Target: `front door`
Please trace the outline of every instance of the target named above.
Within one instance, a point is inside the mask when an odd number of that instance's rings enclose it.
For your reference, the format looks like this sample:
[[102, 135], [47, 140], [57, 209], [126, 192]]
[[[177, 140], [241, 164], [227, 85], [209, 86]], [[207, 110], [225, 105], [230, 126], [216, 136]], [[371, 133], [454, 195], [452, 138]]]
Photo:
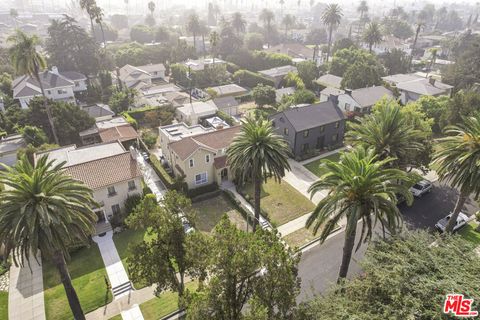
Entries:
[[325, 136], [321, 136], [317, 138], [317, 143], [316, 148], [319, 149], [323, 149], [324, 147]]
[[229, 169], [226, 168], [222, 169], [221, 174], [221, 180], [223, 181], [228, 180], [228, 170]]
[[105, 220], [105, 215], [103, 211], [104, 210], [100, 210], [95, 212], [96, 213], [98, 218], [97, 221], [98, 223], [106, 221]]

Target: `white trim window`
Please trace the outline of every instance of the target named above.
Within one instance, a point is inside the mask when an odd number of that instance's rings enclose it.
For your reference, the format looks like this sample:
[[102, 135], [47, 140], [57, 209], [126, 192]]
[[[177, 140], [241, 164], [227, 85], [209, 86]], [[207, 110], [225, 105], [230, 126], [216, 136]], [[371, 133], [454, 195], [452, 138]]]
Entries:
[[205, 173], [202, 173], [195, 175], [195, 185], [199, 185], [204, 184], [208, 182], [207, 172], [203, 172]]
[[194, 159], [190, 159], [189, 162], [189, 166], [191, 169], [194, 165]]
[[211, 162], [210, 161], [210, 156], [208, 153], [205, 157], [206, 164], [207, 163]]

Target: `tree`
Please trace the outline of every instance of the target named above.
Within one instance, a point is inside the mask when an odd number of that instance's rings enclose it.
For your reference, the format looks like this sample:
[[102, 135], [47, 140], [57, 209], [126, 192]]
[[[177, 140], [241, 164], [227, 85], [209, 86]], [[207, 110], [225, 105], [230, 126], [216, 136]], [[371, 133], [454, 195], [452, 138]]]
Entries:
[[[296, 307], [296, 299], [300, 286], [300, 280], [297, 275], [297, 267], [299, 260], [299, 256], [295, 256], [293, 250], [285, 248], [278, 235], [270, 231], [259, 230], [255, 233], [247, 233], [238, 229], [224, 216], [214, 229], [209, 248], [210, 261], [207, 269], [209, 276], [209, 283], [187, 299], [187, 319], [229, 319], [234, 320], [258, 318], [259, 314], [265, 315], [263, 319], [291, 319]], [[250, 310], [243, 309], [248, 304]]]
[[263, 48], [264, 40], [265, 42], [263, 35], [259, 33], [247, 33], [245, 36], [245, 47], [249, 50], [260, 50]]
[[463, 89], [467, 89], [480, 81], [480, 59], [478, 59], [478, 47], [480, 44], [480, 37], [477, 35], [468, 34], [460, 36], [458, 40], [452, 43], [451, 50], [452, 55], [455, 61], [455, 64], [449, 66], [442, 71], [442, 81], [455, 86], [455, 90]]
[[372, 47], [376, 44], [380, 43], [382, 40], [383, 35], [382, 34], [380, 26], [377, 22], [373, 22], [369, 23], [363, 35], [363, 40], [367, 43], [369, 48], [369, 52], [372, 53]]
[[374, 108], [373, 113], [360, 119], [358, 123], [351, 123], [351, 129], [346, 134], [346, 142], [354, 146], [358, 146], [366, 148], [372, 148], [374, 152], [380, 160], [391, 158], [389, 164], [397, 168], [406, 169], [413, 164], [408, 162], [411, 153], [415, 153], [423, 149], [421, 143], [426, 135], [412, 125], [401, 111], [402, 107], [396, 102], [385, 98], [378, 103]]
[[58, 144], [58, 139], [54, 124], [51, 110], [46, 98], [43, 82], [40, 79], [40, 72], [46, 68], [46, 62], [44, 58], [36, 49], [36, 47], [40, 41], [38, 37], [34, 35], [31, 37], [19, 30], [16, 30], [16, 33], [7, 38], [7, 42], [13, 43], [9, 50], [11, 61], [17, 74], [28, 75], [35, 78], [39, 84], [42, 95], [44, 98], [44, 108], [46, 111], [51, 130], [55, 143]]
[[404, 196], [411, 205], [413, 198], [409, 190], [412, 180], [404, 171], [389, 168], [394, 158], [386, 157], [381, 161], [373, 149], [367, 150], [362, 147], [358, 147], [350, 152], [343, 152], [339, 162], [323, 160], [321, 165], [327, 172], [320, 179], [312, 184], [308, 191], [313, 195], [322, 190], [329, 190], [327, 196], [319, 202], [306, 223], [307, 227], [312, 227], [315, 233], [322, 227], [321, 238], [322, 243], [332, 233], [340, 219], [346, 219], [346, 226], [342, 260], [338, 278], [339, 284], [346, 278], [355, 242], [358, 221], [362, 220], [362, 231], [357, 246], [371, 239], [374, 227], [379, 221], [384, 231], [395, 232], [402, 220], [401, 214], [396, 205], [398, 195]]
[[12, 84], [13, 80], [11, 75], [8, 73], [5, 72], [0, 74], [0, 96], [3, 92], [3, 95], [10, 96], [12, 96]]
[[125, 29], [128, 28], [128, 19], [126, 15], [118, 14], [113, 14], [111, 17], [111, 23], [113, 27], [117, 30]]
[[153, 28], [155, 26], [156, 22], [155, 17], [154, 19], [153, 15], [147, 15], [145, 19], [145, 23], [148, 27]]
[[191, 225], [194, 218], [190, 200], [182, 194], [175, 191], [168, 191], [159, 205], [154, 194], [146, 195], [141, 202], [126, 219], [127, 226], [136, 229], [147, 229], [148, 241], [145, 240], [131, 248], [132, 257], [127, 261], [129, 273], [134, 281], [140, 281], [148, 285], [156, 285], [155, 295], [159, 295], [163, 290], [171, 290], [179, 294], [179, 305], [183, 307], [183, 299], [186, 293], [185, 282], [186, 276], [203, 281], [207, 275], [205, 271], [208, 253], [207, 241], [201, 232], [186, 233], [181, 219], [187, 219]]
[[448, 126], [445, 130], [446, 137], [437, 140], [437, 149], [433, 156], [433, 164], [437, 167], [437, 171], [440, 181], [448, 182], [451, 186], [458, 189], [460, 193], [453, 211], [446, 228], [446, 232], [452, 232], [457, 220], [459, 214], [469, 195], [473, 193], [477, 199], [480, 194], [480, 143], [480, 113], [473, 116], [463, 118], [463, 123], [453, 126]]
[[299, 63], [298, 62], [297, 67], [299, 77], [303, 80], [304, 83], [307, 88], [312, 89], [313, 87], [313, 81], [318, 78], [319, 74], [319, 72], [316, 64], [312, 61], [303, 61]]
[[127, 89], [123, 91], [117, 91], [113, 92], [111, 99], [110, 97], [109, 105], [114, 112], [118, 114], [124, 111], [127, 111], [135, 102], [136, 91], [133, 89]]
[[69, 258], [69, 247], [73, 245], [86, 244], [93, 232], [97, 217], [91, 208], [97, 205], [93, 199], [92, 191], [82, 183], [65, 174], [62, 169], [63, 163], [55, 164], [44, 156], [33, 167], [25, 157], [20, 159], [14, 167], [3, 166], [6, 171], [0, 172], [0, 183], [10, 187], [0, 193], [0, 242], [6, 247], [6, 256], [12, 255], [15, 265], [24, 265], [25, 260], [30, 264], [30, 253], [35, 257], [41, 252], [42, 256], [53, 262], [59, 273], [74, 319], [85, 319], [78, 297], [72, 283], [65, 260]]
[[262, 108], [266, 105], [274, 106], [275, 105], [276, 97], [275, 88], [271, 86], [260, 84], [253, 88], [252, 93], [253, 98], [255, 102], [258, 107]]
[[158, 26], [155, 31], [155, 41], [158, 42], [168, 42], [170, 39], [170, 32], [167, 28], [162, 26]]
[[136, 25], [131, 28], [130, 33], [130, 37], [132, 41], [136, 41], [143, 44], [144, 43], [149, 43], [153, 41], [155, 36], [154, 31], [149, 27], [145, 25]]
[[15, 28], [17, 29], [17, 19], [19, 15], [17, 10], [13, 8], [11, 8], [9, 12], [10, 17], [11, 17], [15, 24]]
[[187, 21], [186, 30], [190, 33], [191, 33], [193, 37], [194, 47], [196, 50], [196, 37], [198, 33], [198, 29], [200, 28], [200, 21], [198, 15], [194, 12], [188, 16]]
[[310, 30], [306, 37], [306, 41], [305, 39], [306, 44], [310, 44], [319, 45], [326, 42], [327, 40], [327, 34], [325, 30], [325, 29], [320, 28], [317, 28]]
[[341, 83], [342, 88], [356, 89], [374, 86], [377, 85], [381, 85], [382, 81], [381, 78], [381, 74], [378, 69], [376, 65], [367, 64], [363, 62], [356, 62], [349, 67], [345, 73]]
[[265, 31], [265, 39], [267, 43], [268, 47], [269, 47], [272, 42], [272, 38], [273, 28], [272, 22], [274, 21], [275, 17], [274, 13], [268, 9], [266, 9], [266, 8], [262, 10], [260, 14], [259, 19], [263, 22]]
[[411, 65], [413, 60], [413, 57], [415, 52], [416, 46], [418, 39], [419, 34], [422, 28], [425, 24], [422, 20], [419, 20], [416, 25], [416, 28], [414, 40], [411, 48], [411, 52], [409, 64], [409, 70], [411, 69]]
[[[103, 20], [104, 14], [102, 9], [100, 7], [96, 6], [94, 6], [92, 10], [92, 13], [95, 23], [99, 25], [101, 31], [103, 44], [103, 48], [106, 48], [105, 31], [104, 33]], [[92, 36], [95, 37], [95, 28], [93, 28], [92, 31]]]
[[219, 36], [219, 53], [224, 57], [232, 54], [242, 47], [243, 42], [241, 37], [237, 35], [232, 26], [228, 23], [221, 28]]
[[289, 170], [290, 166], [287, 160], [290, 154], [288, 145], [282, 137], [276, 134], [270, 122], [260, 119], [247, 118], [245, 121], [241, 131], [234, 139], [227, 149], [227, 157], [231, 170], [237, 178], [238, 183], [242, 184], [248, 181], [252, 182], [254, 186], [254, 207], [255, 219], [253, 229], [255, 230], [260, 218], [260, 196], [262, 181], [266, 181], [267, 178], [272, 177], [279, 182], [285, 174], [285, 170]]
[[437, 48], [434, 48], [430, 49], [430, 62], [427, 71], [426, 76], [428, 79], [428, 75], [431, 70], [432, 72], [432, 69], [436, 61], [437, 57], [438, 50]]
[[30, 144], [35, 147], [39, 147], [39, 146], [48, 142], [48, 139], [46, 135], [43, 131], [42, 129], [32, 126], [28, 126], [28, 125], [24, 127], [23, 127], [21, 131], [22, 131], [22, 136], [27, 144]]
[[154, 12], [156, 7], [155, 2], [151, 1], [149, 2], [148, 3], [148, 10], [149, 10], [151, 15], [153, 16]]
[[246, 30], [246, 21], [244, 20], [240, 12], [236, 12], [232, 15], [232, 19], [231, 24], [238, 36], [240, 33], [244, 33]]
[[444, 318], [451, 318], [451, 315], [441, 315], [441, 308], [444, 304], [446, 292], [463, 292], [470, 298], [480, 297], [480, 291], [474, 280], [469, 282], [469, 278], [480, 273], [480, 260], [472, 252], [472, 245], [461, 237], [446, 236], [441, 239], [425, 231], [416, 231], [393, 237], [385, 241], [379, 241], [369, 246], [364, 258], [359, 262], [362, 270], [362, 275], [344, 283], [327, 293], [317, 297], [305, 305], [304, 316], [299, 318], [306, 320], [324, 320], [348, 318], [377, 320], [390, 319], [418, 319], [422, 320]]
[[87, 15], [89, 16], [91, 27], [91, 33], [93, 37], [94, 31], [94, 27], [93, 22], [95, 18], [95, 8], [97, 7], [96, 0], [80, 0], [80, 7], [81, 9], [86, 11]]
[[367, 65], [372, 66], [376, 69], [376, 73], [381, 77], [383, 74], [383, 69], [382, 65], [378, 62], [377, 58], [373, 55], [364, 50], [350, 47], [350, 48], [337, 51], [333, 57], [330, 67], [329, 73], [342, 77], [344, 76], [348, 69], [352, 67], [356, 63], [362, 65]]
[[362, 0], [357, 8], [357, 12], [361, 13], [360, 14], [360, 18], [361, 22], [363, 20], [365, 15], [368, 11], [369, 9], [367, 4], [365, 0]]
[[336, 41], [335, 42], [332, 48], [332, 49], [331, 53], [333, 57], [337, 51], [344, 49], [352, 48], [353, 47], [354, 49], [358, 49], [354, 42], [351, 39], [347, 38], [343, 38]]
[[285, 110], [294, 105], [305, 104], [312, 104], [315, 102], [316, 98], [315, 94], [311, 91], [306, 89], [298, 89], [291, 95], [283, 95], [280, 103], [279, 110]]
[[445, 114], [446, 116], [449, 106], [452, 105], [450, 97], [446, 96], [432, 97], [434, 96], [422, 96], [414, 103], [419, 106], [428, 119], [429, 118], [433, 120], [432, 127], [432, 131], [437, 134], [441, 133], [446, 124]]
[[330, 56], [330, 49], [332, 41], [332, 36], [333, 30], [339, 26], [340, 24], [341, 19], [343, 15], [341, 8], [338, 4], [329, 4], [326, 8], [321, 17], [321, 19], [324, 25], [328, 27], [329, 32], [328, 43], [327, 56], [326, 61], [328, 61]]
[[415, 34], [414, 33], [410, 24], [404, 20], [399, 19], [397, 18], [385, 17], [382, 21], [382, 26], [385, 31], [386, 34], [391, 34], [395, 37], [402, 39], [406, 39], [411, 37]]
[[409, 58], [406, 53], [402, 49], [394, 48], [389, 51], [384, 53], [379, 54], [379, 58], [381, 62], [384, 66], [386, 70], [387, 75], [390, 75], [402, 73], [408, 73]]
[[[105, 37], [105, 42], [112, 41], [116, 41], [118, 37], [118, 31], [114, 29], [109, 25], [103, 22], [102, 21], [102, 28], [95, 26], [94, 29], [95, 37], [96, 41], [100, 41], [99, 42], [103, 41], [103, 37]], [[103, 32], [102, 34], [102, 29], [103, 27]]]
[[210, 33], [209, 40], [211, 48], [211, 52], [213, 60], [213, 64], [215, 64], [215, 59], [218, 53], [217, 50], [220, 39], [218, 34], [216, 31], [212, 31], [214, 32]]
[[295, 24], [295, 16], [294, 16], [290, 14], [287, 14], [283, 17], [282, 22], [282, 23], [285, 29], [285, 37], [287, 37], [288, 30], [294, 26]]

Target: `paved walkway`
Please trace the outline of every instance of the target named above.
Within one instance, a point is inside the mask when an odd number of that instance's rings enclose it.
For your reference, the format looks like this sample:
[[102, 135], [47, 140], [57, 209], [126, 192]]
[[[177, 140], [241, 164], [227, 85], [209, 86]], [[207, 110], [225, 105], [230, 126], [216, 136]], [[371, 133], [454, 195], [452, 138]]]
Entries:
[[347, 149], [346, 147], [342, 147], [342, 148], [337, 149], [323, 153], [317, 156], [305, 160], [298, 162], [302, 165], [324, 158], [336, 153], [343, 151]]
[[319, 179], [318, 177], [311, 172], [298, 162], [292, 159], [288, 159], [291, 169], [290, 171], [286, 172], [285, 177], [283, 177], [283, 180], [290, 184], [294, 188], [301, 193], [315, 204], [316, 204], [325, 197], [327, 193], [323, 190], [317, 193], [311, 198], [308, 190], [312, 183]]
[[311, 214], [312, 213], [308, 213], [304, 215], [286, 223], [278, 227], [278, 232], [282, 235], [280, 236], [284, 237], [300, 229], [305, 227], [306, 223], [306, 222]]
[[144, 179], [145, 182], [155, 195], [156, 195], [157, 201], [161, 201], [163, 198], [163, 196], [167, 190], [166, 188], [158, 176], [149, 163], [148, 164], [141, 155], [137, 153], [137, 161], [140, 165], [141, 169], [143, 173]]
[[37, 263], [33, 256], [30, 259], [30, 269], [26, 261], [24, 267], [16, 267], [13, 263], [10, 269], [10, 280], [8, 306], [8, 320], [45, 320], [44, 296], [43, 291], [43, 276], [42, 271], [41, 258], [39, 257], [40, 264]]

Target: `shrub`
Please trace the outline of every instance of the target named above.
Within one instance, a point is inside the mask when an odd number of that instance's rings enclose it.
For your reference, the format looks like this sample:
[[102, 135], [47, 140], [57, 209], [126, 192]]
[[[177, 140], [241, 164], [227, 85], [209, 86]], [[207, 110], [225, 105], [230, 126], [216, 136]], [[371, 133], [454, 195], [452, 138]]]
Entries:
[[138, 124], [136, 120], [127, 112], [123, 112], [122, 115], [130, 125], [136, 129], [138, 129]]
[[159, 177], [160, 179], [168, 189], [173, 189], [174, 187], [174, 183], [173, 179], [167, 172], [156, 155], [152, 154], [150, 154], [150, 159], [152, 166], [152, 167]]
[[152, 132], [153, 131], [144, 131], [142, 134], [142, 139], [146, 145], [148, 149], [150, 149], [156, 145], [157, 139], [157, 135]]
[[236, 72], [235, 72], [232, 77], [235, 82], [240, 85], [245, 86], [252, 88], [260, 84], [266, 85], [274, 87], [275, 85], [273, 81], [257, 73], [246, 70], [240, 70]]
[[187, 192], [187, 196], [191, 198], [192, 198], [208, 193], [213, 192], [218, 190], [218, 186], [216, 183], [212, 183], [212, 184], [207, 185], [192, 189], [189, 189]]
[[142, 196], [138, 194], [134, 194], [128, 196], [124, 203], [125, 210], [127, 217], [140, 202], [142, 198]]
[[235, 122], [233, 118], [229, 115], [221, 111], [218, 111], [216, 114], [217, 116], [227, 123], [227, 124], [231, 126], [235, 125]]

